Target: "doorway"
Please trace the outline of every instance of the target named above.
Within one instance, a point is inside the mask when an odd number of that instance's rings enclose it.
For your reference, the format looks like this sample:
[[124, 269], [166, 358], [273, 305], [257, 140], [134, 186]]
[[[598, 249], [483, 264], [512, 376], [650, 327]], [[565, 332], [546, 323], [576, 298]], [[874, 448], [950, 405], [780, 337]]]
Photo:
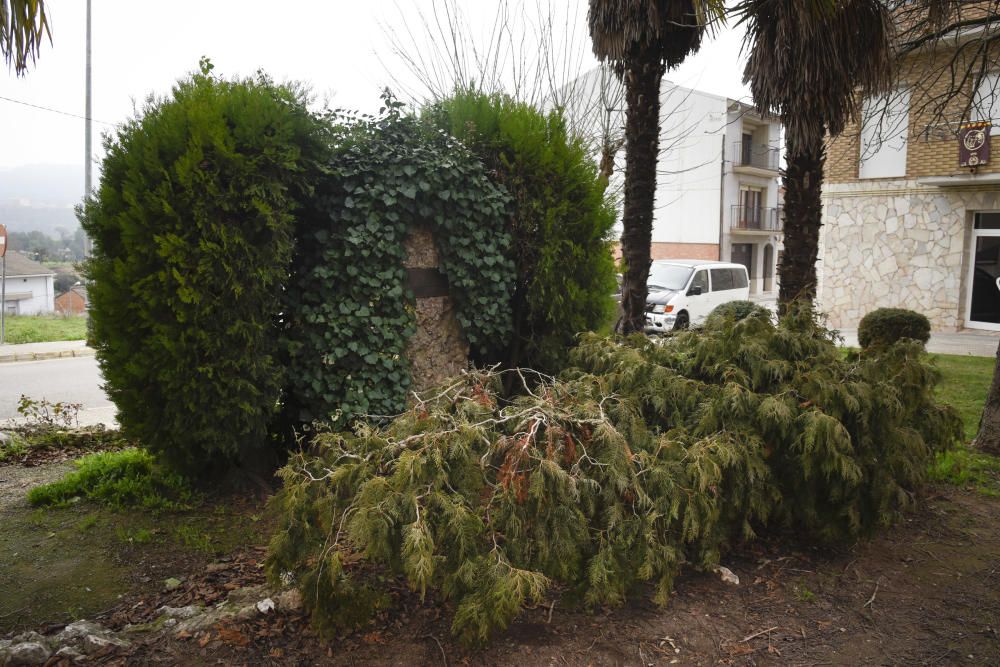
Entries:
[[965, 322], [969, 328], [1000, 330], [1000, 212], [991, 213], [975, 213], [974, 218], [972, 240], [972, 258], [968, 280], [968, 315]]
[[747, 272], [750, 279], [751, 289], [754, 285], [755, 272], [753, 270], [753, 244], [747, 243], [733, 243], [731, 247], [731, 262], [741, 264], [747, 268]]
[[774, 267], [773, 246], [770, 244], [765, 244], [763, 251], [763, 292], [771, 292], [773, 289], [773, 277]]

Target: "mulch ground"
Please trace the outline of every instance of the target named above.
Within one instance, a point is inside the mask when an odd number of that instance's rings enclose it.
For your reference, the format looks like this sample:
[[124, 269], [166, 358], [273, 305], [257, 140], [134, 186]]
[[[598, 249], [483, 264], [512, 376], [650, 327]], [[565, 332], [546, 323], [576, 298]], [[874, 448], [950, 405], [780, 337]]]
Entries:
[[[9, 455], [0, 460], [0, 467], [10, 466], [35, 467], [75, 460], [86, 454], [120, 450], [125, 444], [113, 442], [108, 436], [109, 432], [102, 429], [83, 428], [67, 432], [64, 444], [54, 440], [52, 444], [28, 446], [22, 455]], [[5, 429], [5, 432], [28, 438], [37, 435], [37, 428], [16, 427]]]
[[[797, 547], [789, 542], [763, 541], [723, 560], [741, 579], [739, 587], [725, 584], [716, 575], [687, 573], [678, 578], [676, 593], [666, 608], [660, 609], [641, 596], [623, 608], [586, 613], [549, 603], [530, 610], [486, 648], [471, 650], [451, 640], [449, 626], [452, 611], [446, 604], [420, 600], [397, 583], [389, 589], [395, 605], [368, 627], [329, 640], [318, 637], [300, 612], [271, 613], [249, 621], [221, 624], [206, 632], [189, 635], [166, 632], [99, 658], [99, 663], [118, 665], [192, 664], [215, 665], [560, 665], [1000, 665], [1000, 500], [942, 487], [924, 501], [921, 509], [873, 539], [839, 551]], [[182, 586], [174, 591], [128, 596], [98, 620], [114, 628], [153, 620], [157, 607], [219, 602], [233, 589], [263, 583], [263, 549], [245, 549], [188, 573]]]

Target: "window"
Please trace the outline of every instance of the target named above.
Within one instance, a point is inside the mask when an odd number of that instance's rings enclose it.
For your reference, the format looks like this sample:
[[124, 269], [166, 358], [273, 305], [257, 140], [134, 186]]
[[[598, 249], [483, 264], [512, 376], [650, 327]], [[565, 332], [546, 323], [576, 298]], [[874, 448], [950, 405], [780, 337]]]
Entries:
[[1000, 72], [991, 72], [984, 75], [974, 94], [972, 108], [970, 112], [971, 120], [976, 121], [990, 121], [993, 125], [991, 135], [1000, 134], [1000, 95]]
[[976, 212], [974, 219], [974, 229], [1000, 229], [1000, 213], [980, 212]]
[[711, 269], [712, 289], [713, 292], [729, 290], [734, 289], [733, 278], [733, 273], [732, 269]]
[[738, 221], [738, 227], [742, 229], [762, 229], [764, 193], [762, 188], [758, 188], [747, 186], [741, 186], [740, 191], [740, 197], [741, 213]]
[[667, 264], [652, 263], [647, 282], [647, 287], [652, 288], [672, 290], [678, 291], [683, 289], [691, 274], [691, 267]]
[[908, 116], [910, 97], [910, 89], [902, 88], [892, 92], [887, 96], [866, 99], [863, 109], [859, 171], [859, 178], [892, 178], [905, 176], [906, 172], [908, 129]]
[[700, 288], [702, 294], [709, 292], [709, 285], [708, 272], [705, 270], [698, 271], [693, 280], [689, 289], [689, 293], [696, 287]]
[[741, 139], [741, 160], [740, 164], [745, 165], [750, 165], [751, 163], [753, 143], [753, 135], [749, 133], [743, 133]]
[[738, 289], [746, 288], [748, 285], [748, 280], [747, 273], [740, 269], [730, 269], [732, 274], [733, 288]]

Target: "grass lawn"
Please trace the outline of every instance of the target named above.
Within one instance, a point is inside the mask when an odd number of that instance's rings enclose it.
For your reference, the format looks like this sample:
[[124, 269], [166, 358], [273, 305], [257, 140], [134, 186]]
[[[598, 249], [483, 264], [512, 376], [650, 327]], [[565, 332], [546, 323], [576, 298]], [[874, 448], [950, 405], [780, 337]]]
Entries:
[[[991, 381], [996, 358], [936, 354], [931, 356], [943, 375], [937, 391], [940, 400], [955, 407], [962, 417], [966, 445], [975, 437], [983, 407]], [[931, 477], [936, 480], [949, 482], [964, 487], [970, 487], [990, 495], [1000, 495], [1000, 459], [980, 454], [964, 445], [958, 449], [939, 454], [931, 470]]]
[[43, 316], [6, 316], [5, 321], [5, 343], [14, 344], [86, 339], [87, 321], [86, 317], [65, 317], [53, 315]]

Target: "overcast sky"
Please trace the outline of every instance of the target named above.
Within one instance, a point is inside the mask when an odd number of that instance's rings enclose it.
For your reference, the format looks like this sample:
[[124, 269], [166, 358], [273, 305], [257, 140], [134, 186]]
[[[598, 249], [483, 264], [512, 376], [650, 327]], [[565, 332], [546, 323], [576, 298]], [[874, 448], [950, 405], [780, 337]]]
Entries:
[[[385, 27], [404, 34], [408, 28], [424, 41], [419, 12], [429, 17], [433, 0], [392, 1], [305, 0], [293, 3], [252, 0], [93, 0], [93, 110], [96, 159], [101, 159], [100, 134], [124, 119], [150, 94], [165, 95], [176, 80], [196, 68], [200, 56], [209, 56], [221, 76], [246, 75], [261, 68], [279, 80], [295, 79], [309, 84], [320, 103], [326, 99], [333, 106], [369, 111], [377, 110], [379, 90], [395, 79], [418, 90], [419, 86], [393, 54]], [[36, 64], [21, 79], [6, 71], [0, 71], [0, 101], [0, 168], [32, 164], [83, 165], [84, 120], [20, 104], [10, 100], [84, 116], [85, 29], [85, 0], [46, 0], [52, 26], [52, 46], [46, 43]], [[667, 78], [678, 84], [738, 99], [748, 94], [741, 82], [740, 35], [726, 29]], [[457, 0], [476, 40], [484, 40], [495, 20], [497, 0]], [[559, 8], [568, 7], [567, 20], [586, 38], [586, 0], [553, 0]], [[529, 18], [540, 0], [509, 0], [524, 4]], [[584, 42], [585, 68], [596, 63]], [[423, 43], [421, 52], [434, 53], [432, 45]]]

